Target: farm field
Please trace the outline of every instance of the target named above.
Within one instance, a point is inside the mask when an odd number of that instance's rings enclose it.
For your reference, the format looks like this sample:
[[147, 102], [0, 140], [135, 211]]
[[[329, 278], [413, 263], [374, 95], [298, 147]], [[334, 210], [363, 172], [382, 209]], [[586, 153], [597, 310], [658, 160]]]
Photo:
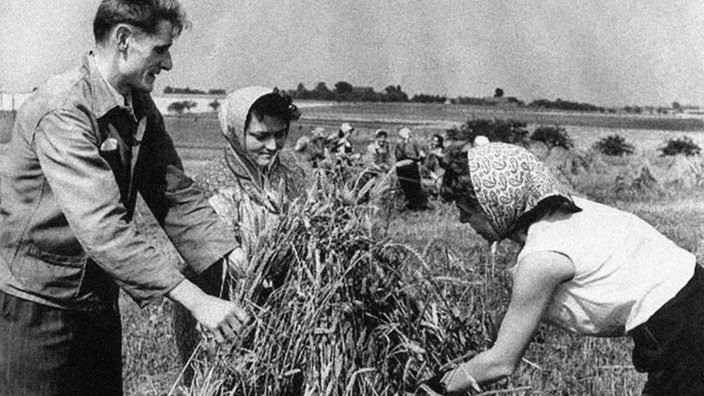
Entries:
[[[353, 142], [357, 151], [362, 151], [373, 138], [374, 132], [380, 128], [389, 130], [392, 145], [398, 138], [396, 133], [401, 127], [410, 126], [425, 144], [433, 133], [444, 134], [446, 130], [458, 126], [472, 118], [501, 119], [515, 119], [527, 123], [528, 130], [533, 131], [538, 125], [559, 125], [565, 128], [574, 141], [576, 148], [586, 150], [601, 138], [616, 133], [635, 146], [636, 153], [654, 155], [667, 139], [687, 136], [700, 146], [704, 147], [704, 120], [668, 117], [536, 111], [524, 109], [499, 109], [491, 107], [427, 104], [379, 104], [357, 103], [353, 104], [301, 103], [302, 118], [292, 126], [287, 144], [290, 148], [300, 136], [319, 126], [325, 128], [327, 134], [335, 133], [341, 122], [350, 122], [355, 128]], [[217, 118], [214, 113], [164, 117], [167, 128], [180, 148], [184, 160], [197, 162], [218, 155], [223, 143]]]
[[[500, 385], [497, 389], [523, 389], [510, 395], [639, 395], [645, 376], [634, 371], [630, 361], [631, 340], [625, 339], [606, 339], [579, 337], [545, 325], [526, 353], [524, 362], [514, 376]], [[431, 244], [440, 242], [452, 248], [456, 256], [454, 262], [448, 263], [438, 273], [466, 274], [469, 279], [482, 279], [483, 284], [477, 293], [486, 295], [485, 303], [493, 321], [500, 315], [500, 307], [508, 301], [508, 277], [505, 271], [517, 254], [516, 246], [508, 242], [500, 245], [495, 276], [488, 276], [489, 257], [487, 244], [468, 227], [457, 222], [455, 208], [436, 202], [436, 211], [394, 217], [388, 226], [396, 241], [414, 246], [421, 252]], [[171, 303], [165, 302], [139, 312], [131, 302], [123, 301], [126, 393], [136, 395], [163, 395], [172, 387], [179, 371], [174, 343], [171, 337], [169, 311]], [[622, 209], [634, 212], [651, 223], [682, 246], [696, 252], [700, 262], [704, 255], [701, 238], [704, 233], [704, 197], [675, 197], [670, 200], [655, 202], [611, 202]]]
[[[594, 198], [639, 215], [685, 248], [696, 253], [700, 263], [704, 257], [704, 194], [700, 193], [701, 186], [679, 182], [669, 161], [657, 157], [657, 149], [670, 137], [688, 136], [704, 147], [704, 134], [700, 129], [688, 126], [678, 130], [671, 124], [664, 129], [657, 129], [663, 124], [649, 124], [650, 128], [639, 129], [627, 123], [628, 128], [613, 128], [598, 122], [593, 125], [580, 121], [563, 125], [574, 141], [576, 150], [586, 151], [598, 138], [617, 133], [635, 146], [636, 152], [632, 159], [605, 160], [608, 170], [597, 176], [587, 174], [574, 178], [578, 194]], [[630, 361], [631, 342], [626, 339], [604, 339], [577, 337], [545, 325], [530, 347], [517, 373], [497, 387], [515, 395], [638, 395], [645, 380], [645, 376], [634, 371]], [[516, 246], [506, 242], [500, 246], [496, 271], [492, 277], [488, 275], [488, 249], [485, 242], [468, 227], [457, 222], [455, 209], [435, 201], [435, 210], [421, 213], [398, 213], [387, 223], [394, 240], [422, 250], [439, 241], [455, 250], [457, 257], [455, 262], [446, 264], [446, 271], [483, 276], [486, 303], [498, 315], [508, 299], [508, 278], [504, 270], [511, 264], [517, 253]], [[139, 313], [130, 302], [125, 305], [125, 371], [126, 389], [133, 394], [160, 395], [170, 390], [179, 374], [179, 364], [174, 360], [175, 348], [169, 334], [168, 301]], [[405, 112], [389, 114], [378, 109], [365, 116], [364, 110], [347, 108], [337, 113], [321, 106], [304, 110], [304, 117], [293, 126], [289, 144], [293, 143], [299, 134], [321, 125], [332, 133], [342, 121], [351, 121], [357, 128], [357, 148], [361, 149], [370, 140], [374, 130], [381, 127], [394, 131], [401, 126], [410, 125], [422, 136], [443, 132], [448, 127], [458, 125], [444, 115], [419, 116]], [[196, 171], [208, 160], [221, 155], [219, 128], [216, 118], [207, 116], [196, 121], [167, 117], [167, 122], [189, 170]], [[667, 195], [624, 198], [610, 191], [618, 171], [643, 161], [647, 161], [668, 191]]]
[[[510, 117], [528, 122], [531, 131], [538, 125], [562, 124], [575, 142], [575, 152], [586, 152], [599, 138], [617, 133], [636, 147], [636, 153], [630, 158], [598, 158], [575, 170], [563, 165], [576, 157], [570, 154], [546, 156], [553, 169], [559, 170], [576, 193], [637, 214], [683, 247], [695, 253], [701, 264], [704, 257], [704, 205], [702, 157], [691, 160], [658, 158], [657, 148], [671, 137], [687, 136], [704, 148], [704, 130], [700, 120], [658, 119], [647, 117], [620, 117], [565, 114], [535, 114], [479, 109], [448, 108], [442, 105], [358, 105], [305, 106], [303, 118], [293, 125], [289, 145], [314, 126], [323, 126], [330, 133], [335, 131], [341, 122], [351, 122], [356, 128], [356, 149], [360, 150], [370, 141], [375, 129], [382, 127], [392, 131], [392, 144], [399, 127], [409, 125], [424, 139], [434, 133], [440, 133], [471, 118]], [[545, 325], [536, 337], [515, 375], [499, 384], [485, 394], [534, 395], [639, 395], [645, 376], [635, 372], [630, 361], [631, 342], [626, 339], [604, 339], [577, 337]], [[434, 210], [419, 213], [391, 212], [385, 225], [385, 234], [395, 242], [408, 245], [420, 252], [432, 252], [440, 245], [447, 254], [437, 260], [436, 274], [452, 274], [476, 282], [472, 294], [480, 297], [485, 326], [497, 325], [508, 298], [509, 277], [505, 270], [512, 264], [518, 250], [510, 241], [500, 244], [495, 269], [490, 264], [487, 244], [467, 226], [458, 223], [456, 208], [434, 200]], [[127, 395], [156, 395], [179, 394], [174, 388], [180, 373], [170, 316], [171, 304], [168, 300], [141, 310], [123, 296], [123, 348], [125, 391]], [[166, 118], [167, 126], [183, 158], [187, 171], [196, 172], [208, 161], [221, 155], [222, 143], [217, 118], [211, 114]], [[659, 191], [637, 190], [625, 195], [614, 189], [616, 178], [646, 164], [659, 182]], [[143, 230], [161, 245], [165, 254], [178, 258], [167, 246], [142, 206], [137, 218]]]

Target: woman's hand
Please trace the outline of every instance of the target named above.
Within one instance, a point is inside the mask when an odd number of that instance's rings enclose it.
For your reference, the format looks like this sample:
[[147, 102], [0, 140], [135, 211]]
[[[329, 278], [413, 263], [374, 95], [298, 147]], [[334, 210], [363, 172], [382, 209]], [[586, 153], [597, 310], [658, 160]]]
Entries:
[[481, 392], [481, 389], [476, 381], [469, 371], [469, 364], [465, 362], [453, 370], [447, 372], [440, 381], [443, 385], [445, 395], [459, 395], [466, 394], [466, 392], [472, 391]]
[[572, 278], [575, 272], [573, 264], [566, 256], [553, 252], [535, 252], [526, 256], [517, 265], [509, 307], [500, 327], [496, 342], [490, 349], [480, 353], [447, 373], [439, 381], [447, 395], [462, 394], [472, 389], [478, 390], [477, 382], [487, 384], [510, 376], [517, 366], [551, 301], [555, 290], [562, 283]]

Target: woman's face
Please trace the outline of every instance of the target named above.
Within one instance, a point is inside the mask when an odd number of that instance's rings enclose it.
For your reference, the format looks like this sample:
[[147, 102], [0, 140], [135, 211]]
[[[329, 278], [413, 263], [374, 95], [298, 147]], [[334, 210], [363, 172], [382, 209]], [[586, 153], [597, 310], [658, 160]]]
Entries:
[[385, 147], [388, 141], [386, 135], [380, 135], [376, 137], [376, 141], [379, 146], [381, 147]]
[[459, 221], [464, 224], [469, 224], [480, 236], [489, 241], [496, 241], [500, 239], [486, 215], [474, 204], [466, 197], [459, 197], [455, 202], [460, 212]]
[[280, 118], [274, 118], [269, 116], [265, 116], [260, 120], [254, 113], [251, 118], [245, 134], [245, 149], [250, 157], [254, 160], [257, 165], [261, 167], [265, 167], [271, 164], [277, 154], [284, 146], [287, 137], [289, 124]]

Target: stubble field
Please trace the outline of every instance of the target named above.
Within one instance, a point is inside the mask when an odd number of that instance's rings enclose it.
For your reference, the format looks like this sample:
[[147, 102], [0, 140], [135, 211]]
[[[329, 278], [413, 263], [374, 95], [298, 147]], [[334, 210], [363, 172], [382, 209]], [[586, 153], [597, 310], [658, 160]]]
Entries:
[[[606, 119], [575, 115], [564, 116], [524, 114], [520, 116], [549, 124], [563, 124], [574, 140], [577, 152], [586, 153], [593, 142], [606, 135], [618, 133], [636, 146], [636, 154], [628, 158], [607, 158], [586, 156], [591, 163], [578, 169], [564, 165], [574, 163], [572, 154], [544, 154], [553, 169], [559, 171], [576, 193], [636, 213], [683, 247], [696, 253], [700, 263], [703, 257], [704, 213], [702, 159], [661, 159], [655, 150], [668, 138], [687, 135], [704, 148], [701, 123], [677, 120], [668, 123], [658, 119]], [[634, 370], [630, 361], [631, 342], [626, 339], [603, 339], [578, 337], [544, 325], [528, 350], [516, 374], [498, 385], [492, 394], [533, 395], [638, 395], [645, 378]], [[484, 323], [498, 323], [509, 297], [510, 280], [505, 269], [513, 264], [518, 249], [508, 241], [500, 245], [495, 269], [490, 266], [487, 244], [468, 227], [459, 223], [455, 209], [441, 202], [434, 202], [435, 209], [419, 213], [393, 212], [385, 225], [387, 233], [395, 240], [426, 252], [434, 243], [448, 247], [452, 253], [438, 271], [464, 275], [480, 282], [475, 293], [482, 297]], [[165, 301], [140, 311], [135, 305], [123, 297], [121, 304], [123, 312], [125, 392], [129, 395], [167, 395], [174, 389], [181, 369], [177, 356], [170, 317], [171, 302]], [[357, 126], [356, 147], [359, 151], [370, 141], [374, 130], [381, 127], [389, 129], [394, 137], [399, 127], [409, 125], [424, 139], [472, 117], [498, 116], [485, 109], [459, 110], [440, 107], [404, 107], [339, 105], [341, 106], [304, 108], [304, 118], [293, 126], [289, 144], [315, 126], [323, 126], [331, 134], [343, 120]], [[221, 155], [222, 148], [217, 120], [212, 114], [193, 117], [167, 117], [167, 125], [184, 160], [187, 171], [196, 172], [206, 162]], [[628, 178], [620, 190], [615, 187], [617, 177], [647, 165], [659, 183], [653, 190], [629, 190]], [[147, 234], [153, 237], [175, 261], [179, 258], [169, 249], [143, 209], [137, 219]], [[529, 122], [530, 131], [538, 123]]]

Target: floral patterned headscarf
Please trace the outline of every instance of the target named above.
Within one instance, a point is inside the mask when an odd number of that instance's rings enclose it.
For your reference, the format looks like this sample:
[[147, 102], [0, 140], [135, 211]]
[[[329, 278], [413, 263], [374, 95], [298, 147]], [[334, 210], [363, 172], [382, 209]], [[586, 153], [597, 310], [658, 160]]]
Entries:
[[558, 196], [563, 198], [572, 205], [575, 212], [580, 210], [574, 203], [569, 193], [548, 171], [542, 162], [531, 153], [522, 147], [503, 143], [489, 143], [468, 150], [469, 171], [474, 191], [483, 212], [487, 216], [498, 235], [502, 239], [507, 237], [513, 230], [521, 216], [537, 207], [540, 202], [547, 198]]

